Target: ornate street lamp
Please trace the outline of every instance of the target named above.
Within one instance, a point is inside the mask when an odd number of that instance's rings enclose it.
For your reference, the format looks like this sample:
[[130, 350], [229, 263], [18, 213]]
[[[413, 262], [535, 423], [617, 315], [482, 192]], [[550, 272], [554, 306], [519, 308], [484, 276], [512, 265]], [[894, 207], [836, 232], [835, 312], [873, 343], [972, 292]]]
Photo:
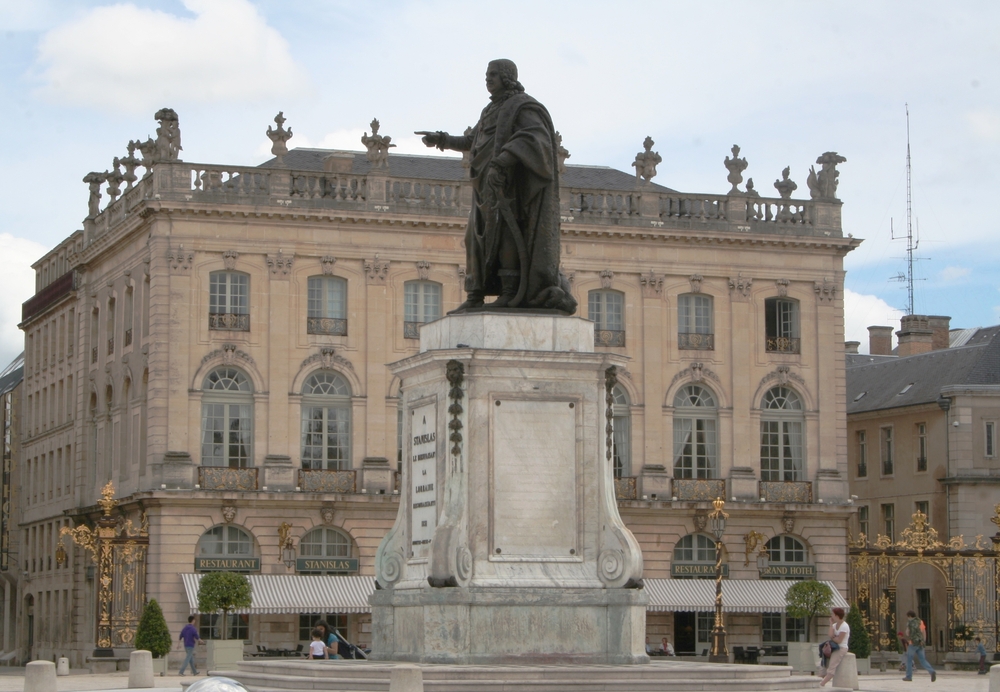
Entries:
[[757, 556], [757, 565], [760, 577], [764, 576], [769, 565], [769, 554], [765, 546], [762, 545]]
[[709, 658], [709, 662], [728, 662], [729, 654], [726, 639], [726, 633], [723, 622], [722, 607], [722, 538], [729, 515], [724, 510], [725, 501], [718, 497], [713, 503], [714, 509], [708, 516], [711, 522], [712, 531], [716, 539], [716, 588], [714, 628], [712, 634], [712, 644]]
[[278, 529], [281, 560], [287, 568], [291, 569], [295, 566], [296, 558], [296, 553], [294, 545], [294, 541], [290, 535], [292, 526], [286, 522], [282, 522]]

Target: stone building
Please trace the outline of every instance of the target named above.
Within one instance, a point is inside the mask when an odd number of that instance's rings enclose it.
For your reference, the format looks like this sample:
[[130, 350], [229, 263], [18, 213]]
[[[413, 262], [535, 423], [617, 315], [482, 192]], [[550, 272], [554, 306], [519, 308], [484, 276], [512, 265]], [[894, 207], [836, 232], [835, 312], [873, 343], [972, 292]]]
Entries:
[[[232, 568], [252, 574], [257, 594], [253, 612], [231, 616], [230, 633], [255, 646], [294, 648], [322, 612], [361, 645], [371, 638], [365, 596], [373, 587], [375, 549], [396, 516], [398, 471], [403, 462], [398, 403], [400, 386], [385, 365], [416, 353], [419, 328], [462, 302], [463, 238], [471, 197], [463, 160], [430, 156], [388, 155], [372, 163], [364, 153], [295, 148], [258, 167], [184, 163], [167, 142], [143, 145], [144, 176], [131, 152], [113, 172], [88, 175], [90, 210], [83, 226], [36, 263], [37, 294], [24, 305], [25, 399], [21, 529], [24, 577], [18, 583], [19, 603], [44, 599], [49, 629], [28, 641], [23, 620], [18, 628], [21, 658], [67, 655], [80, 666], [96, 646], [127, 647], [143, 597], [156, 597], [175, 632], [191, 610], [198, 572]], [[766, 543], [772, 559], [763, 576], [815, 576], [845, 591], [849, 517], [844, 382], [843, 257], [860, 243], [844, 232], [829, 153], [811, 200], [794, 200], [789, 176], [775, 183], [779, 198], [738, 190], [743, 168], [731, 170], [729, 194], [684, 194], [610, 167], [566, 165], [561, 177], [562, 263], [584, 315], [597, 322], [596, 346], [631, 358], [616, 390], [613, 472], [618, 481], [621, 514], [642, 545], [651, 596], [648, 630], [654, 640], [670, 635], [683, 653], [706, 650], [712, 601], [675, 588], [682, 578], [714, 576], [714, 541], [705, 522], [713, 498], [725, 497], [730, 518], [723, 541], [730, 582], [759, 579], [755, 552]], [[67, 537], [57, 557], [60, 529], [92, 524], [101, 514], [101, 491], [112, 481], [120, 533], [139, 537], [141, 560], [122, 559], [119, 574], [136, 574], [133, 590], [109, 591], [108, 622], [99, 622], [104, 602], [91, 557]], [[744, 592], [726, 611], [732, 644], [779, 644], [799, 636], [802, 625]], [[218, 636], [221, 623], [203, 615], [203, 637]]]
[[[992, 650], [997, 650], [996, 627], [998, 620], [995, 601], [982, 595], [995, 592], [994, 540], [1000, 492], [997, 429], [1000, 417], [1000, 327], [950, 330], [949, 317], [909, 315], [902, 318], [895, 354], [890, 351], [892, 331], [889, 327], [870, 327], [870, 355], [857, 354], [856, 344], [850, 344], [847, 360], [847, 396], [850, 485], [858, 511], [851, 533], [865, 536], [854, 542], [852, 551], [856, 559], [867, 554], [898, 553], [899, 565], [886, 573], [886, 583], [865, 579], [857, 569], [852, 591], [881, 589], [888, 598], [880, 629], [887, 638], [896, 630], [884, 619], [891, 616], [898, 623], [911, 608], [926, 622], [931, 640], [927, 650], [940, 660], [961, 658], [975, 649], [963, 629], [968, 626]], [[937, 557], [925, 560], [910, 554], [924, 540], [938, 542], [924, 546]]]
[[2, 601], [0, 607], [2, 614], [2, 642], [0, 659], [12, 660], [16, 656], [17, 638], [17, 624], [20, 618], [27, 618], [29, 638], [33, 632], [33, 611], [29, 604], [29, 610], [18, 615], [19, 602], [17, 597], [20, 571], [18, 558], [20, 533], [16, 525], [19, 517], [19, 504], [22, 498], [14, 486], [18, 474], [16, 465], [20, 459], [21, 418], [23, 411], [21, 396], [24, 370], [23, 371], [23, 352], [0, 373], [0, 413], [2, 417], [2, 466], [0, 470], [0, 582], [2, 586]]

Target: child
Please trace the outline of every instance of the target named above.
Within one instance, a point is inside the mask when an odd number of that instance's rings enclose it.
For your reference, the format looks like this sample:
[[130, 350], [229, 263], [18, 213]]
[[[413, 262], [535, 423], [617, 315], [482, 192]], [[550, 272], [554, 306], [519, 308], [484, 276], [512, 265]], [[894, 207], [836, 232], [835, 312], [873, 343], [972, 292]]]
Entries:
[[327, 659], [326, 646], [323, 640], [324, 635], [323, 630], [319, 628], [316, 628], [311, 632], [312, 640], [310, 644], [311, 659]]
[[976, 651], [979, 656], [979, 669], [978, 674], [983, 675], [987, 674], [986, 659], [987, 654], [984, 646], [981, 641], [980, 637], [975, 637]]

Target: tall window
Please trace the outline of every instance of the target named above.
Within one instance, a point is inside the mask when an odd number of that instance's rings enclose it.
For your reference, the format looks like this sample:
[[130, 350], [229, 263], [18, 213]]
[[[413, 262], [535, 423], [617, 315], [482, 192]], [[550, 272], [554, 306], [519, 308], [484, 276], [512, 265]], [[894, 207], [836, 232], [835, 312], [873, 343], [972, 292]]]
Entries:
[[917, 452], [916, 469], [919, 473], [927, 471], [927, 448], [926, 423], [918, 423], [916, 427], [917, 437]]
[[762, 641], [766, 644], [779, 644], [799, 641], [800, 634], [804, 637], [806, 631], [806, 618], [793, 618], [782, 613], [762, 613]]
[[767, 298], [765, 302], [766, 351], [784, 353], [800, 353], [799, 314], [799, 306], [797, 301], [783, 298]]
[[[805, 565], [807, 560], [807, 551], [805, 545], [792, 535], [780, 535], [769, 540], [766, 545], [770, 564], [797, 566]], [[803, 577], [793, 576], [792, 579], [799, 579]]]
[[678, 348], [684, 350], [714, 350], [713, 301], [712, 296], [690, 293], [679, 295], [678, 300]]
[[715, 478], [717, 474], [717, 404], [712, 394], [708, 389], [695, 385], [689, 385], [682, 388], [676, 395], [674, 401], [673, 437], [674, 443], [674, 478]]
[[881, 508], [883, 528], [883, 533], [890, 541], [894, 541], [894, 504], [882, 504]]
[[631, 434], [630, 403], [626, 392], [619, 384], [612, 389], [613, 402], [613, 446], [612, 455], [614, 478], [631, 476]]
[[624, 294], [620, 292], [611, 290], [593, 290], [588, 293], [588, 318], [595, 323], [595, 346], [614, 346], [619, 347], [625, 345], [624, 308]]
[[859, 532], [868, 537], [870, 536], [869, 529], [869, 510], [868, 506], [860, 506], [858, 509]]
[[419, 339], [419, 326], [424, 323], [431, 322], [441, 317], [441, 285], [435, 282], [423, 281], [409, 281], [404, 284], [404, 338]]
[[253, 540], [249, 533], [237, 526], [230, 524], [215, 526], [203, 534], [198, 543], [198, 557], [251, 557], [253, 553]]
[[341, 278], [330, 276], [314, 276], [308, 278], [308, 300], [307, 333], [312, 334], [341, 335], [347, 335], [346, 303], [347, 281]]
[[251, 382], [242, 372], [234, 368], [223, 367], [212, 371], [206, 378], [203, 385], [201, 465], [240, 468], [252, 466], [253, 403]]
[[115, 337], [116, 301], [113, 297], [109, 299], [107, 304], [106, 325], [107, 351], [108, 355], [114, 354]]
[[803, 445], [803, 416], [801, 399], [792, 389], [782, 386], [772, 388], [765, 393], [761, 405], [761, 481], [801, 481], [804, 474]]
[[134, 289], [130, 284], [125, 291], [125, 303], [123, 317], [123, 348], [132, 345], [133, 334], [134, 302]]
[[984, 455], [991, 458], [996, 456], [996, 423], [991, 421], [986, 421], [984, 430], [985, 432], [984, 451]]
[[881, 443], [881, 454], [882, 476], [891, 476], [894, 472], [894, 451], [893, 428], [889, 427], [884, 427], [880, 429]]
[[[688, 534], [680, 539], [675, 546], [673, 560], [675, 564], [692, 564], [706, 566], [714, 566], [716, 558], [716, 546], [712, 538], [703, 534]], [[704, 578], [714, 578], [714, 574], [709, 574], [707, 569]]]
[[[332, 559], [342, 558], [347, 559], [351, 557], [351, 541], [344, 533], [332, 528], [319, 527], [309, 532], [299, 542], [299, 553], [301, 558]], [[349, 574], [349, 571], [312, 571], [300, 573], [307, 574]]]
[[867, 477], [867, 444], [866, 431], [862, 430], [857, 432], [857, 449], [858, 453], [857, 474], [857, 478], [862, 478]]
[[[91, 311], [90, 330], [90, 337], [91, 355], [90, 360], [92, 364], [98, 363], [99, 325], [99, 308], [95, 308]], [[31, 341], [35, 341], [32, 336]], [[29, 352], [32, 352], [29, 347]]]
[[[223, 639], [223, 614], [200, 614], [199, 619], [199, 637], [203, 640], [218, 640]], [[250, 615], [230, 613], [226, 617], [225, 626], [227, 630], [225, 638], [229, 640], [250, 640], [249, 629]]]
[[929, 519], [929, 501], [916, 501], [914, 504], [915, 511], [921, 513]]
[[210, 280], [209, 329], [214, 330], [249, 331], [249, 276], [243, 273], [219, 271], [210, 273]]
[[323, 371], [313, 374], [306, 380], [302, 393], [302, 468], [318, 470], [345, 470], [351, 467], [350, 447], [351, 415], [350, 387], [346, 380], [336, 373]]

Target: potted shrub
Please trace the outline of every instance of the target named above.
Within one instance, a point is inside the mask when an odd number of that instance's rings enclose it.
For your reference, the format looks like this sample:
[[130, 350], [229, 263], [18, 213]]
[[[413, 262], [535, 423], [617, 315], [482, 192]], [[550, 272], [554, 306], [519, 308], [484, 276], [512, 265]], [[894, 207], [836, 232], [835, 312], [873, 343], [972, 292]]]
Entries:
[[796, 618], [806, 618], [806, 642], [788, 642], [789, 665], [794, 670], [804, 672], [815, 672], [819, 652], [811, 642], [814, 617], [828, 614], [833, 600], [833, 592], [829, 586], [821, 582], [813, 580], [797, 581], [789, 587], [786, 593], [787, 615]]
[[204, 575], [201, 579], [198, 592], [198, 608], [200, 613], [209, 614], [222, 613], [221, 629], [222, 633], [222, 640], [208, 640], [206, 670], [234, 670], [243, 658], [243, 640], [228, 640], [228, 616], [231, 611], [250, 607], [252, 602], [251, 584], [245, 575], [229, 572], [212, 572]]
[[154, 674], [165, 675], [167, 671], [167, 656], [172, 648], [172, 639], [161, 609], [155, 599], [150, 599], [144, 607], [141, 616], [137, 629], [134, 642], [136, 649], [150, 651], [152, 655], [153, 670]]
[[845, 619], [850, 628], [849, 651], [855, 654], [859, 674], [868, 674], [870, 670], [871, 641], [869, 633], [865, 627], [859, 606], [856, 602], [850, 608]]

